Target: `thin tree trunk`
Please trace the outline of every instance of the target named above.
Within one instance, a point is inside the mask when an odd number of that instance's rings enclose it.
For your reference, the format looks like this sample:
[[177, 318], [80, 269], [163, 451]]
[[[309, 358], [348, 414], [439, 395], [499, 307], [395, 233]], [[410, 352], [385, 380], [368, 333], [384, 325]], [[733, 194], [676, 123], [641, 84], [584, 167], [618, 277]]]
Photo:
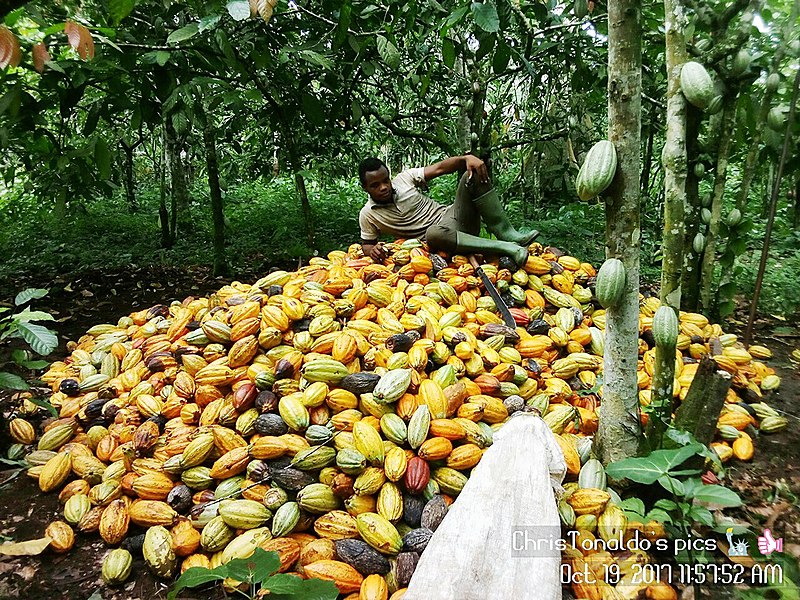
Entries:
[[667, 92], [666, 138], [663, 152], [664, 186], [664, 221], [662, 251], [662, 266], [660, 300], [676, 309], [681, 307], [681, 274], [683, 269], [685, 228], [684, 218], [686, 199], [687, 161], [687, 103], [680, 87], [680, 71], [684, 63], [688, 61], [685, 28], [688, 23], [688, 17], [682, 0], [665, 0]]
[[773, 185], [771, 201], [760, 261], [755, 284], [748, 322], [744, 337], [744, 342], [746, 346], [750, 345], [752, 338], [752, 332], [758, 306], [768, 255], [780, 187], [784, 169], [789, 153], [789, 148], [791, 144], [795, 113], [800, 92], [800, 70], [796, 71], [784, 137], [784, 142]]
[[309, 250], [313, 250], [315, 246], [314, 237], [314, 228], [313, 217], [301, 167], [295, 144], [290, 132], [284, 130], [284, 137], [286, 144], [298, 194], [300, 198], [306, 232], [307, 241]]
[[206, 154], [207, 175], [210, 194], [214, 233], [213, 240], [214, 252], [213, 275], [222, 275], [227, 274], [228, 270], [225, 254], [225, 222], [222, 196], [219, 181], [218, 161], [214, 135], [214, 130], [210, 115], [206, 115], [206, 123], [204, 129], [204, 139]]
[[279, 135], [276, 130], [273, 134], [273, 139], [274, 147], [272, 163], [272, 174], [273, 178], [277, 178], [280, 172], [279, 151]]
[[173, 241], [177, 239], [178, 219], [180, 212], [180, 227], [182, 231], [189, 229], [189, 200], [186, 181], [186, 176], [180, 146], [169, 118], [165, 123], [167, 135], [166, 139], [171, 181], [171, 213], [170, 234]]
[[649, 194], [650, 188], [651, 167], [654, 135], [656, 127], [650, 118], [647, 128], [647, 140], [644, 157], [642, 176], [641, 180], [642, 196], [643, 199], [647, 199]]
[[599, 409], [598, 452], [604, 464], [634, 456], [638, 453], [641, 440], [641, 430], [636, 369], [638, 354], [640, 221], [641, 56], [641, 0], [610, 0], [608, 7], [609, 32], [608, 43], [608, 107], [609, 139], [615, 146], [618, 158], [617, 172], [606, 196], [606, 235], [607, 255], [622, 260], [626, 270], [625, 288], [619, 305], [607, 311], [603, 401]]
[[676, 360], [675, 345], [666, 346], [657, 345], [655, 349], [655, 365], [652, 384], [652, 396], [650, 405], [649, 418], [647, 424], [647, 438], [651, 449], [661, 448], [663, 435], [666, 430], [672, 414], [673, 395], [675, 364]]
[[138, 205], [135, 193], [134, 172], [134, 165], [133, 154], [134, 146], [128, 144], [123, 140], [121, 144], [125, 157], [125, 189], [129, 212], [134, 213], [138, 210]]
[[693, 311], [697, 309], [699, 298], [699, 279], [700, 257], [693, 249], [693, 241], [699, 230], [700, 216], [702, 205], [699, 194], [699, 182], [690, 166], [695, 164], [699, 153], [697, 139], [701, 114], [698, 109], [688, 106], [686, 120], [686, 148], [687, 170], [685, 187], [686, 191], [684, 206], [683, 268], [681, 275], [681, 294], [680, 305], [684, 310]]
[[715, 266], [717, 262], [716, 241], [719, 234], [721, 216], [727, 173], [728, 159], [732, 137], [733, 124], [738, 98], [738, 94], [734, 97], [725, 97], [722, 118], [719, 125], [720, 129], [720, 134], [717, 144], [718, 151], [713, 192], [711, 206], [711, 218], [708, 232], [706, 236], [706, 245], [703, 256], [701, 274], [701, 293], [702, 305], [706, 315], [713, 315], [716, 311], [713, 305], [715, 296], [713, 287]]
[[799, 176], [795, 182], [794, 191], [794, 206], [793, 227], [796, 229], [800, 228], [800, 178]]

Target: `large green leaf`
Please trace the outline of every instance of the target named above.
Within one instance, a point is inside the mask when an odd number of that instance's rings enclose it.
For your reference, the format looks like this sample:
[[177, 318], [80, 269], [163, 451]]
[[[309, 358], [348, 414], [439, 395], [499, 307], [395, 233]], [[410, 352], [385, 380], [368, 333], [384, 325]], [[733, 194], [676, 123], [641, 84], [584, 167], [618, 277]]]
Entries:
[[43, 326], [27, 322], [17, 322], [16, 327], [20, 335], [30, 346], [35, 353], [45, 356], [51, 353], [58, 345], [58, 338], [52, 331]]
[[98, 178], [101, 180], [108, 180], [111, 176], [111, 156], [108, 145], [104, 139], [98, 138], [95, 144], [94, 152], [96, 165], [98, 170]]
[[500, 22], [496, 6], [491, 2], [473, 2], [471, 8], [475, 22], [480, 28], [487, 32], [492, 33], [499, 31]]
[[199, 23], [192, 23], [171, 33], [167, 38], [166, 42], [169, 44], [175, 44], [190, 39], [199, 33], [200, 27]]
[[248, 19], [250, 16], [250, 5], [248, 0], [232, 0], [227, 3], [226, 8], [232, 18], [237, 21], [242, 21]]
[[48, 290], [41, 288], [28, 288], [18, 293], [15, 299], [15, 305], [19, 306], [28, 302], [34, 299], [40, 299], [48, 294]]
[[702, 448], [702, 444], [691, 444], [682, 448], [655, 451], [644, 457], [626, 459], [609, 464], [606, 470], [609, 476], [616, 479], [629, 479], [638, 483], [651, 484], [656, 482], [673, 468], [679, 465], [692, 456], [698, 453]]
[[444, 64], [449, 68], [453, 69], [455, 62], [456, 53], [454, 44], [452, 40], [448, 38], [444, 38], [442, 41], [442, 55]]
[[696, 490], [694, 494], [694, 500], [716, 505], [724, 508], [729, 507], [736, 507], [742, 505], [742, 500], [734, 491], [719, 485], [704, 485]]
[[15, 374], [0, 371], [0, 389], [13, 390], [27, 390], [29, 387], [23, 378]]
[[193, 567], [188, 569], [179, 577], [174, 586], [167, 596], [167, 600], [175, 600], [179, 592], [186, 588], [193, 587], [197, 587], [213, 581], [219, 581], [224, 580], [227, 576], [227, 565], [223, 564], [213, 569], [209, 569], [202, 567]]
[[382, 59], [391, 69], [396, 70], [399, 68], [401, 60], [400, 55], [395, 45], [384, 36], [378, 35], [376, 39], [377, 50]]
[[114, 24], [118, 25], [123, 19], [129, 15], [136, 5], [136, 0], [108, 0], [108, 10]]
[[48, 313], [43, 311], [31, 311], [29, 307], [13, 316], [16, 321], [22, 321], [26, 322], [35, 321], [55, 321], [54, 317]]

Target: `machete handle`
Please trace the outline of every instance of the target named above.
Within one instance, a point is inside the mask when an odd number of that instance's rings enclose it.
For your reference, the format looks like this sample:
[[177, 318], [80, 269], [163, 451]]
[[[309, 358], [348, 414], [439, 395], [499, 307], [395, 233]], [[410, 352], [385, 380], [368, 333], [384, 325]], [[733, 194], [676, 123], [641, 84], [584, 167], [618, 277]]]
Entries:
[[480, 268], [480, 266], [474, 254], [468, 254], [468, 259], [470, 263], [473, 267], [476, 270]]

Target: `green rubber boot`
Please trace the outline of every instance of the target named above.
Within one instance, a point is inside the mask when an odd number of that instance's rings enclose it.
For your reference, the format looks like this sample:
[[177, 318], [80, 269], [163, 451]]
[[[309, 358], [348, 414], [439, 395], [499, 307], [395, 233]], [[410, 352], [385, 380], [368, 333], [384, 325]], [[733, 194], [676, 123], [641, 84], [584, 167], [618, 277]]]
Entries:
[[528, 252], [527, 248], [510, 242], [498, 240], [491, 240], [461, 232], [457, 232], [456, 239], [457, 244], [456, 251], [463, 254], [481, 253], [500, 254], [506, 255], [513, 259], [518, 267], [522, 267], [525, 263], [528, 257]]
[[479, 212], [488, 230], [500, 240], [517, 244], [526, 247], [540, 234], [537, 230], [527, 230], [519, 231], [514, 228], [509, 219], [495, 190], [493, 189], [473, 201]]

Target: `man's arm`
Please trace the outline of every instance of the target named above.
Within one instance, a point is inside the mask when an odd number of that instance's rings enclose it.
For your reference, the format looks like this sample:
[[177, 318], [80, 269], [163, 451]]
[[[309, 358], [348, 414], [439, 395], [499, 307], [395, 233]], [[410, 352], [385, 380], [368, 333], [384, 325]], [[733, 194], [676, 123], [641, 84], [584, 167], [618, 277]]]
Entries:
[[451, 157], [428, 166], [424, 168], [424, 175], [426, 182], [440, 176], [456, 172], [460, 170], [466, 170], [469, 178], [474, 177], [481, 183], [488, 183], [489, 179], [488, 175], [488, 171], [484, 161], [473, 155], [470, 154], [461, 156]]
[[382, 262], [387, 256], [383, 243], [378, 241], [368, 242], [362, 240], [361, 243], [364, 256], [367, 256], [371, 258], [376, 262]]

